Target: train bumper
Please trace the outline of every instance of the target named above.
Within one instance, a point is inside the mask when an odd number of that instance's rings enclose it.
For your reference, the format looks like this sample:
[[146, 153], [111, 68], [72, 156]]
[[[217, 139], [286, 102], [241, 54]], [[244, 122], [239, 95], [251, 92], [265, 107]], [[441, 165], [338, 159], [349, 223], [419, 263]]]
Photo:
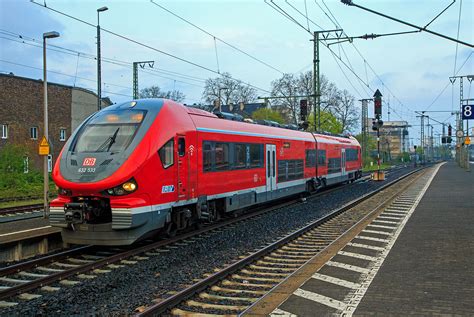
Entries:
[[112, 222], [100, 224], [77, 223], [75, 224], [67, 221], [65, 212], [63, 207], [51, 207], [49, 221], [52, 226], [63, 228], [62, 233], [63, 242], [73, 244], [114, 245], [129, 245], [164, 227], [166, 221], [169, 217], [170, 210], [166, 209], [156, 210], [151, 211], [151, 207], [129, 208], [112, 208]]

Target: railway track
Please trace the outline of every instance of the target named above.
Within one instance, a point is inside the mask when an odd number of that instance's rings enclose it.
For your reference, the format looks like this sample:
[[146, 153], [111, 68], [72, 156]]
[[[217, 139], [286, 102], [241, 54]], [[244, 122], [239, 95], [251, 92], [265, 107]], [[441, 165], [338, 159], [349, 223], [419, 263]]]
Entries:
[[[168, 298], [156, 299], [156, 303], [148, 307], [137, 307], [140, 316], [173, 315], [179, 316], [237, 315], [255, 302], [288, 276], [342, 235], [360, 221], [390, 202], [390, 207], [395, 208], [409, 204], [413, 201], [413, 197], [399, 194], [424, 173], [415, 174], [418, 170], [399, 178], [384, 186], [334, 211], [321, 219], [317, 220], [269, 245], [262, 248], [247, 256], [242, 256], [241, 260], [215, 272], [210, 272], [207, 277]], [[394, 220], [380, 219], [378, 225], [383, 227], [385, 222]], [[399, 183], [404, 179], [406, 183]]]
[[38, 218], [42, 216], [43, 204], [32, 204], [30, 205], [20, 206], [14, 207], [0, 208], [0, 223], [10, 222], [14, 221], [34, 218]]
[[[302, 202], [299, 198], [268, 207], [260, 207], [253, 212], [244, 215], [238, 218], [226, 219], [222, 222], [204, 226], [201, 230], [184, 234], [172, 239], [138, 245], [131, 249], [82, 249], [78, 251], [72, 250], [56, 255], [47, 256], [0, 270], [0, 307], [10, 307], [26, 300], [38, 298], [46, 292], [56, 291], [63, 285], [75, 285], [79, 283], [84, 283], [100, 274], [111, 272], [116, 268], [132, 265], [140, 261], [146, 260], [150, 257], [159, 255], [163, 252], [168, 252], [184, 245], [191, 244], [196, 241], [200, 241], [210, 234], [227, 230], [226, 225], [230, 231], [237, 223], [261, 216], [273, 210]], [[315, 199], [347, 187], [351, 184], [327, 189], [308, 198]], [[359, 181], [366, 181], [371, 177], [365, 177]]]
[[[57, 287], [47, 286], [57, 282], [63, 285], [75, 285], [92, 278], [99, 274], [109, 273], [114, 269], [127, 265], [131, 265], [163, 252], [167, 252], [183, 244], [189, 244], [211, 232], [219, 230], [231, 229], [233, 225], [258, 217], [273, 210], [293, 205], [301, 202], [301, 198], [294, 198], [275, 205], [258, 207], [252, 212], [247, 213], [237, 218], [229, 218], [219, 222], [207, 225], [196, 231], [182, 234], [174, 238], [152, 242], [145, 242], [132, 248], [119, 248], [84, 246], [79, 247], [62, 252], [13, 265], [0, 269], [0, 307], [10, 307], [19, 303], [15, 300], [10, 300], [16, 296], [21, 300], [28, 300], [41, 297], [40, 292], [58, 291]], [[311, 199], [332, 193], [352, 184], [348, 184], [341, 186], [329, 188], [310, 197]], [[367, 181], [367, 176], [359, 181]]]

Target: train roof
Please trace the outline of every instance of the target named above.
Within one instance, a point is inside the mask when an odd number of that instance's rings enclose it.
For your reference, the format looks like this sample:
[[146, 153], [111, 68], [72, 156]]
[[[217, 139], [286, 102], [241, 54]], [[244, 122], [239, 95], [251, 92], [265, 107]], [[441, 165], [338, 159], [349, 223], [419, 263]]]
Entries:
[[226, 117], [219, 117], [211, 113], [201, 109], [185, 106], [187, 112], [192, 116], [198, 116], [192, 120], [195, 122], [197, 131], [207, 132], [224, 133], [247, 136], [255, 136], [286, 139], [293, 140], [299, 140], [312, 142], [316, 139], [317, 142], [326, 143], [333, 143], [359, 145], [358, 141], [354, 138], [349, 136], [326, 134], [320, 134], [297, 130], [291, 127], [257, 124], [259, 123], [251, 123], [243, 121], [236, 121], [232, 119], [226, 119]]

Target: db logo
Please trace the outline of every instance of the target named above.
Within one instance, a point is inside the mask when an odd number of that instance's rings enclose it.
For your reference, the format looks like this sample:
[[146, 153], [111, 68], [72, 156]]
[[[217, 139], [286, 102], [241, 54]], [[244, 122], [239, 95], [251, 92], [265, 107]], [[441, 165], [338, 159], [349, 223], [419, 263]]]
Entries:
[[86, 166], [94, 166], [96, 162], [96, 158], [84, 158], [83, 164], [81, 165]]

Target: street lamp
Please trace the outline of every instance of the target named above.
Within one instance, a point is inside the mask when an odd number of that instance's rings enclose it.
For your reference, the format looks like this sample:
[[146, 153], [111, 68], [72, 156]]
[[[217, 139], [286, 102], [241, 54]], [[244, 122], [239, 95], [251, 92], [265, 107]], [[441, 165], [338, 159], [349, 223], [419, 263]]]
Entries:
[[219, 108], [219, 112], [222, 112], [221, 107], [222, 102], [221, 101], [221, 90], [227, 90], [230, 88], [226, 87], [220, 87], [219, 89], [218, 87], [218, 92]]
[[[43, 66], [44, 100], [44, 136], [49, 145], [48, 116], [48, 110], [47, 87], [47, 77], [46, 54], [46, 39], [55, 38], [60, 36], [58, 32], [53, 31], [49, 32], [43, 33]], [[44, 217], [46, 218], [49, 213], [49, 202], [48, 204], [49, 196], [49, 183], [48, 160], [48, 155], [44, 155], [44, 194]]]
[[103, 12], [108, 10], [109, 9], [105, 6], [98, 9], [97, 10], [97, 74], [98, 84], [97, 88], [98, 94], [98, 111], [102, 110], [101, 109], [101, 59], [100, 46], [101, 48], [100, 41], [100, 29], [99, 16], [100, 12]]

